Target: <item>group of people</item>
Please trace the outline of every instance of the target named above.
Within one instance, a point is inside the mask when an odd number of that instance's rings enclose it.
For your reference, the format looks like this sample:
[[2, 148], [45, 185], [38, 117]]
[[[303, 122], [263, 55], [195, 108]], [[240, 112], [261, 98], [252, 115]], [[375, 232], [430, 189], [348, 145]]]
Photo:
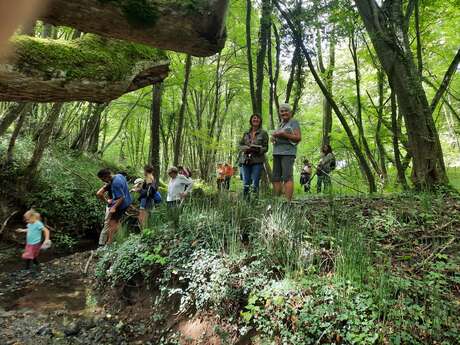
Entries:
[[[293, 176], [293, 169], [297, 152], [297, 146], [302, 139], [299, 123], [293, 117], [292, 110], [289, 104], [279, 104], [279, 114], [281, 121], [278, 129], [272, 132], [270, 136], [262, 127], [262, 117], [258, 114], [253, 114], [249, 121], [249, 130], [243, 134], [239, 147], [239, 162], [243, 183], [243, 194], [246, 199], [250, 199], [250, 193], [257, 194], [266, 158], [265, 155], [268, 150], [269, 140], [273, 145], [273, 161], [272, 182], [275, 195], [279, 195], [284, 192], [286, 199], [291, 201], [294, 189]], [[321, 150], [321, 158], [315, 173], [318, 178], [317, 189], [320, 193], [322, 188], [327, 189], [331, 186], [330, 172], [335, 168], [335, 158], [329, 145], [324, 145]], [[310, 191], [310, 182], [313, 177], [311, 164], [306, 160], [301, 175], [301, 182], [306, 192]]]
[[216, 171], [217, 179], [217, 189], [220, 191], [225, 190], [229, 190], [230, 188], [231, 177], [233, 176], [234, 172], [234, 170], [231, 164], [227, 163], [221, 164], [223, 163], [219, 163], [218, 162]]
[[239, 145], [239, 162], [241, 169], [244, 187], [243, 192], [245, 198], [250, 199], [250, 193], [258, 194], [261, 174], [264, 169], [265, 155], [268, 150], [269, 140], [271, 140], [273, 147], [273, 162], [272, 181], [275, 195], [279, 195], [284, 192], [284, 194], [288, 200], [292, 199], [294, 187], [293, 180], [293, 168], [297, 152], [297, 146], [301, 140], [301, 131], [298, 121], [293, 118], [292, 110], [289, 104], [280, 104], [279, 109], [279, 114], [281, 120], [279, 128], [271, 133], [270, 138], [267, 132], [262, 128], [262, 118], [260, 114], [253, 114], [249, 121], [250, 127], [248, 131], [244, 133]]
[[[99, 245], [112, 244], [114, 236], [120, 225], [121, 219], [134, 202], [130, 192], [138, 193], [139, 209], [138, 219], [141, 226], [143, 226], [147, 223], [149, 215], [155, 204], [162, 202], [161, 194], [158, 191], [158, 182], [154, 175], [154, 168], [150, 165], [144, 166], [144, 178], [139, 178], [134, 181], [134, 186], [130, 191], [126, 177], [123, 173], [113, 174], [110, 169], [101, 169], [96, 176], [105, 183], [96, 194], [98, 198], [106, 204], [104, 225], [99, 238]], [[169, 207], [176, 207], [182, 202], [191, 191], [193, 184], [190, 171], [186, 168], [182, 167], [172, 167], [168, 169], [168, 175], [170, 179], [167, 190], [167, 197], [166, 201]]]
[[[258, 194], [262, 171], [264, 171], [265, 155], [268, 150], [269, 140], [273, 145], [273, 161], [272, 182], [275, 195], [283, 193], [288, 200], [292, 199], [294, 187], [293, 178], [293, 168], [297, 152], [297, 147], [302, 138], [299, 123], [293, 117], [291, 108], [289, 104], [280, 104], [279, 113], [281, 121], [278, 129], [269, 134], [262, 128], [262, 117], [258, 114], [253, 114], [249, 120], [249, 130], [243, 134], [239, 147], [239, 157], [238, 161], [244, 186], [243, 191], [244, 197], [249, 199], [251, 194]], [[145, 225], [148, 220], [149, 214], [155, 204], [161, 202], [161, 196], [158, 190], [158, 181], [154, 174], [154, 168], [148, 164], [144, 169], [144, 177], [134, 180], [134, 187], [130, 189], [125, 174], [121, 173], [113, 174], [110, 169], [101, 169], [96, 176], [105, 183], [96, 193], [97, 197], [106, 204], [104, 225], [99, 240], [99, 245], [105, 245], [113, 242], [114, 236], [120, 225], [121, 219], [133, 202], [131, 192], [138, 193], [139, 209], [138, 219], [141, 226]], [[33, 264], [38, 265], [37, 257], [40, 250], [49, 247], [51, 243], [49, 231], [40, 220], [40, 214], [33, 210], [29, 210], [24, 216], [28, 229], [18, 229], [19, 232], [27, 232], [26, 245], [23, 257], [26, 261], [26, 268]], [[306, 192], [310, 191], [310, 182], [315, 174], [318, 178], [317, 187], [318, 192], [331, 186], [330, 172], [335, 168], [335, 158], [329, 145], [324, 145], [321, 150], [321, 158], [314, 175], [310, 162], [306, 159], [301, 175], [301, 182]], [[190, 170], [183, 167], [172, 167], [167, 170], [170, 179], [167, 189], [167, 195], [166, 202], [170, 208], [174, 208], [181, 204], [191, 191], [193, 184]], [[218, 165], [218, 189], [229, 189], [231, 177], [235, 171], [229, 163]], [[44, 234], [45, 240], [42, 244], [42, 234]]]
[[321, 157], [315, 172], [313, 175], [312, 164], [308, 160], [304, 160], [303, 164], [303, 168], [300, 175], [300, 183], [303, 187], [305, 192], [310, 192], [310, 188], [311, 180], [317, 175], [317, 192], [326, 191], [330, 190], [331, 184], [331, 172], [335, 169], [336, 165], [335, 157], [329, 144], [324, 144], [321, 149]]

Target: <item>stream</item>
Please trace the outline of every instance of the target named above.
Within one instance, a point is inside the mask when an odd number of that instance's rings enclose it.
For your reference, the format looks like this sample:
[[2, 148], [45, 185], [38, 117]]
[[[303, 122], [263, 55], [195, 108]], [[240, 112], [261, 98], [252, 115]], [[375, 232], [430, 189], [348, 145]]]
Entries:
[[22, 249], [0, 243], [0, 265], [2, 269], [0, 276], [0, 344], [5, 345], [31, 344], [35, 345], [48, 344], [149, 344], [145, 337], [145, 327], [141, 324], [131, 325], [127, 324], [116, 315], [111, 315], [99, 301], [91, 280], [84, 272], [86, 264], [91, 254], [90, 250], [79, 252], [64, 256], [54, 256], [50, 254], [40, 257], [40, 269], [27, 271], [22, 268], [23, 263], [20, 256]]

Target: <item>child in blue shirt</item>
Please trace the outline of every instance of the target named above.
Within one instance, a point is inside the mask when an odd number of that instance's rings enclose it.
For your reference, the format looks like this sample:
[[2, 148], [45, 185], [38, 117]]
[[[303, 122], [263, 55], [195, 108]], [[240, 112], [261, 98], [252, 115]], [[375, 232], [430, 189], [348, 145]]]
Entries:
[[[43, 249], [49, 248], [51, 244], [50, 237], [50, 232], [43, 224], [40, 220], [40, 214], [32, 209], [24, 213], [24, 219], [27, 224], [27, 229], [17, 229], [16, 232], [26, 232], [26, 244], [24, 254], [23, 252], [22, 257], [25, 261], [26, 265], [26, 269], [29, 269], [32, 261], [37, 267], [39, 264], [37, 258], [43, 245]], [[45, 240], [42, 246], [42, 233], [44, 233]]]

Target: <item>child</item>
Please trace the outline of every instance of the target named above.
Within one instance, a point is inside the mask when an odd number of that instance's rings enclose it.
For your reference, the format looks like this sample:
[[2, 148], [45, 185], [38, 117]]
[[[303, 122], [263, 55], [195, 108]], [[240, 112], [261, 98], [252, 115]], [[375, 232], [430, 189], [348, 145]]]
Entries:
[[307, 192], [305, 193], [310, 192], [310, 185], [312, 170], [312, 166], [310, 162], [306, 159], [303, 161], [304, 166], [301, 172], [300, 179], [300, 184], [304, 186], [304, 191]]
[[154, 198], [155, 194], [157, 191], [156, 181], [154, 175], [154, 168], [150, 165], [146, 165], [144, 168], [144, 179], [140, 185], [139, 192], [140, 194], [139, 199], [140, 203], [139, 222], [143, 227], [148, 221], [149, 214], [153, 208], [155, 203]]
[[50, 232], [43, 224], [40, 220], [40, 214], [32, 209], [24, 213], [24, 218], [27, 224], [27, 229], [17, 229], [16, 232], [26, 232], [26, 243], [25, 250], [22, 256], [22, 258], [26, 260], [26, 269], [29, 269], [32, 261], [37, 267], [39, 264], [37, 258], [42, 247], [42, 232], [44, 233], [45, 239], [43, 243], [43, 248], [49, 248], [51, 243], [50, 238]]

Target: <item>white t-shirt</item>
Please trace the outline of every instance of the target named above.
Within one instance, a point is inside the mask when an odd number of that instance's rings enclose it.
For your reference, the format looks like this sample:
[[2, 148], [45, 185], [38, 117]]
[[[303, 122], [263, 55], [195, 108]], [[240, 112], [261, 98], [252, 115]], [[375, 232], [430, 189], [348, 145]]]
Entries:
[[193, 184], [193, 180], [181, 174], [179, 174], [173, 179], [171, 179], [168, 185], [167, 201], [173, 201], [180, 200], [180, 194], [184, 192], [189, 192], [192, 188]]

